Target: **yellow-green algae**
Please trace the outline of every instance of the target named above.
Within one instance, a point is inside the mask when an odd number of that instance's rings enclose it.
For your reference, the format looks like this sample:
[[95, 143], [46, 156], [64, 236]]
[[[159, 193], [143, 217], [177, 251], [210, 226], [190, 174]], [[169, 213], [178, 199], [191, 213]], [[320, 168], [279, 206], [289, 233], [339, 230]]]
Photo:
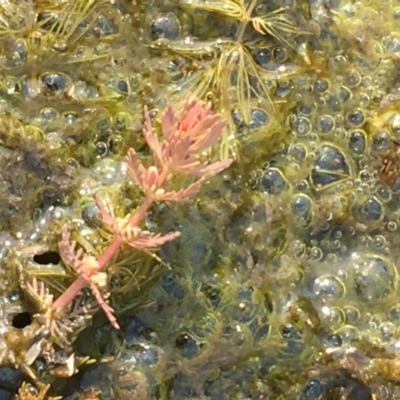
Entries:
[[[400, 306], [398, 249], [400, 180], [399, 167], [400, 111], [399, 107], [400, 5], [397, 1], [303, 0], [141, 0], [75, 0], [11, 1], [0, 2], [0, 277], [0, 398], [39, 399], [61, 396], [67, 399], [219, 399], [384, 400], [400, 398], [399, 339]], [[91, 297], [83, 292], [80, 302], [89, 310], [52, 363], [42, 356], [29, 363], [44, 334], [39, 333], [42, 310], [25, 286], [37, 278], [55, 297], [75, 278], [56, 254], [61, 226], [68, 221], [78, 245], [98, 256], [112, 237], [102, 225], [91, 195], [93, 188], [119, 216], [137, 207], [143, 199], [138, 189], [128, 184], [121, 168], [121, 160], [131, 145], [145, 157], [149, 154], [141, 135], [143, 106], [148, 105], [157, 128], [159, 114], [169, 101], [178, 106], [187, 91], [210, 102], [230, 123], [219, 153], [236, 158], [232, 168], [209, 182], [191, 205], [155, 205], [144, 223], [152, 231], [180, 230], [183, 236], [152, 254], [123, 250], [108, 269], [110, 297], [123, 329], [114, 332], [100, 313], [91, 320]]]

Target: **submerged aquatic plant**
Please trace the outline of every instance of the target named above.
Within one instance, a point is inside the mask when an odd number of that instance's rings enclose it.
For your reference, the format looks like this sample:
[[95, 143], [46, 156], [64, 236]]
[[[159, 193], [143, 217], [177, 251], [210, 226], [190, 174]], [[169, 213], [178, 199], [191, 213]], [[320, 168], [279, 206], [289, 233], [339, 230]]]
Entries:
[[50, 388], [50, 384], [43, 384], [38, 382], [36, 387], [29, 383], [23, 382], [20, 387], [17, 395], [14, 400], [46, 400], [44, 399], [53, 400], [59, 400], [63, 397], [59, 396], [54, 397], [46, 395]]
[[[15, 2], [2, 2], [0, 5], [0, 39], [11, 38], [17, 38], [21, 40], [28, 39], [28, 45], [38, 49], [38, 43], [42, 44], [39, 50], [43, 50], [47, 57], [52, 58], [52, 54], [50, 49], [60, 52], [65, 52], [68, 48], [77, 44], [93, 27], [97, 18], [100, 14], [98, 9], [103, 5], [109, 3], [109, 0], [77, 0], [73, 2], [61, 2], [56, 6], [46, 2], [40, 2], [41, 4], [35, 4], [29, 1]], [[20, 44], [25, 43], [20, 40]]]
[[245, 0], [212, 0], [200, 1], [184, 0], [183, 3], [189, 5], [194, 8], [197, 8], [212, 12], [219, 13], [225, 16], [230, 17], [240, 22], [241, 24], [238, 30], [237, 37], [238, 41], [242, 40], [243, 35], [247, 25], [251, 23], [254, 29], [262, 35], [268, 34], [289, 45], [290, 44], [283, 35], [288, 34], [292, 36], [297, 36], [302, 32], [295, 27], [286, 12], [286, 9], [282, 7], [265, 14], [254, 16], [252, 15], [257, 4], [257, 0], [251, 0], [246, 8]]
[[[86, 253], [81, 249], [76, 249], [76, 242], [71, 241], [68, 226], [63, 228], [62, 239], [59, 244], [60, 253], [66, 264], [78, 273], [78, 277], [66, 291], [53, 302], [54, 309], [67, 307], [86, 285], [90, 287], [94, 296], [113, 326], [119, 328], [112, 306], [108, 305], [99, 288], [104, 287], [108, 277], [103, 270], [115, 256], [123, 245], [128, 245], [138, 250], [157, 247], [178, 237], [181, 232], [171, 232], [165, 235], [155, 234], [141, 229], [139, 225], [154, 202], [158, 200], [166, 201], [185, 202], [189, 200], [197, 193], [205, 179], [229, 167], [232, 161], [228, 159], [210, 164], [199, 158], [203, 152], [218, 142], [226, 125], [219, 114], [214, 114], [211, 110], [211, 105], [201, 101], [192, 100], [187, 96], [181, 110], [175, 111], [170, 104], [161, 119], [161, 127], [164, 138], [161, 142], [153, 130], [148, 110], [145, 108], [145, 119], [144, 136], [154, 156], [154, 164], [146, 168], [141, 162], [135, 150], [131, 148], [126, 157], [126, 164], [129, 178], [140, 187], [146, 196], [143, 202], [135, 212], [122, 218], [116, 218], [112, 212], [107, 211], [99, 197], [94, 195], [104, 225], [114, 234], [114, 240], [98, 259]], [[177, 191], [169, 189], [172, 177], [177, 173], [195, 176], [197, 180], [187, 187]]]
[[[181, 4], [194, 9], [198, 9], [219, 14], [232, 19], [238, 23], [235, 38], [220, 38], [206, 42], [186, 40], [183, 42], [173, 42], [168, 45], [169, 49], [179, 54], [191, 57], [212, 58], [204, 67], [189, 73], [184, 82], [177, 90], [195, 93], [196, 97], [203, 98], [211, 91], [219, 101], [218, 107], [229, 122], [231, 132], [235, 130], [232, 113], [235, 108], [239, 110], [246, 124], [250, 123], [252, 110], [256, 104], [268, 110], [274, 110], [274, 105], [269, 92], [269, 82], [287, 78], [298, 72], [291, 67], [281, 65], [278, 70], [268, 70], [259, 65], [254, 58], [254, 50], [259, 42], [253, 39], [249, 40], [245, 38], [246, 29], [250, 25], [255, 31], [263, 36], [271, 36], [281, 43], [292, 48], [291, 42], [297, 35], [309, 33], [295, 27], [285, 8], [279, 8], [271, 12], [259, 15], [253, 15], [258, 0], [251, 0], [246, 7], [245, 0], [183, 0]], [[226, 158], [230, 152], [235, 153], [235, 142], [231, 143], [234, 137], [225, 135], [222, 142], [221, 151], [222, 158]]]

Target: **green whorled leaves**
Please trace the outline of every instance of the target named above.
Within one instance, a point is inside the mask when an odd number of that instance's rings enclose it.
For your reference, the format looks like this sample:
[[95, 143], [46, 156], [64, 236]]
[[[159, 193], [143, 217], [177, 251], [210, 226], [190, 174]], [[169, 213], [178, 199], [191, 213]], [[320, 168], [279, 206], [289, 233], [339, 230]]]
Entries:
[[[182, 97], [182, 93], [191, 92], [197, 98], [203, 98], [211, 94], [218, 102], [219, 110], [229, 122], [229, 132], [235, 132], [236, 128], [232, 115], [234, 109], [240, 110], [244, 123], [248, 124], [251, 120], [251, 112], [254, 107], [261, 107], [272, 112], [274, 111], [274, 105], [268, 89], [268, 82], [289, 78], [298, 72], [298, 68], [283, 66], [276, 70], [267, 70], [255, 61], [252, 50], [257, 44], [254, 40], [250, 41], [245, 40], [244, 35], [247, 27], [250, 23], [252, 28], [263, 36], [272, 36], [280, 43], [292, 47], [289, 41], [300, 34], [307, 33], [295, 27], [286, 9], [281, 8], [265, 14], [254, 15], [257, 4], [256, 0], [249, 1], [247, 7], [244, 0], [182, 0], [181, 4], [191, 8], [219, 14], [237, 21], [238, 25], [235, 39], [219, 39], [203, 43], [198, 41], [172, 42], [168, 43], [168, 49], [179, 54], [190, 58], [199, 56], [204, 59], [205, 54], [209, 54], [209, 61], [205, 61], [200, 68], [189, 72], [182, 83], [173, 87], [175, 98], [178, 103]], [[225, 159], [231, 151], [235, 152], [236, 140], [233, 134], [225, 133], [222, 141], [221, 156]]]

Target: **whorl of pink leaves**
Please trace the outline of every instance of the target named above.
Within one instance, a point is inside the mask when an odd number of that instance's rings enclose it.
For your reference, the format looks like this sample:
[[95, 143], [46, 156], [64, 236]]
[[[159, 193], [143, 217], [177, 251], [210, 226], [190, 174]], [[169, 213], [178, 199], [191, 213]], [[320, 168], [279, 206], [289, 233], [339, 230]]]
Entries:
[[90, 288], [97, 302], [104, 312], [112, 325], [119, 330], [119, 326], [114, 314], [114, 310], [106, 301], [97, 286], [98, 285], [103, 286], [106, 282], [107, 276], [104, 272], [100, 272], [100, 267], [95, 257], [84, 253], [82, 249], [76, 250], [77, 241], [71, 241], [70, 234], [67, 224], [62, 228], [62, 239], [59, 243], [59, 249], [63, 259], [86, 283]]
[[190, 101], [187, 99], [184, 104], [181, 111], [176, 114], [171, 104], [168, 106], [166, 111], [162, 117], [162, 132], [165, 140], [161, 144], [152, 129], [150, 118], [147, 110], [145, 116], [145, 137], [147, 142], [151, 148], [159, 163], [170, 171], [193, 175], [199, 177], [204, 177], [213, 175], [225, 169], [231, 164], [231, 160], [225, 160], [208, 165], [199, 161], [198, 156], [210, 147], [218, 143], [221, 137], [223, 130], [227, 127], [227, 122], [221, 119], [221, 115], [212, 113], [211, 105], [200, 101]]
[[111, 231], [124, 243], [138, 250], [142, 250], [161, 246], [166, 243], [175, 239], [180, 236], [180, 232], [177, 231], [171, 232], [165, 235], [155, 234], [146, 230], [143, 230], [137, 226], [131, 226], [131, 215], [128, 215], [123, 218], [116, 218], [113, 214], [108, 212], [99, 196], [96, 193], [94, 196], [95, 202], [100, 212], [102, 221], [107, 228]]
[[[134, 149], [129, 150], [126, 160], [130, 178], [138, 184], [147, 195], [151, 195], [159, 200], [184, 201], [196, 193], [205, 178], [216, 174], [230, 166], [233, 161], [229, 159], [209, 164], [200, 160], [199, 156], [220, 140], [223, 131], [226, 127], [226, 121], [222, 120], [220, 115], [212, 112], [211, 105], [200, 101], [192, 101], [187, 98], [180, 112], [175, 112], [171, 104], [161, 118], [161, 126], [163, 137], [161, 142], [153, 129], [147, 107], [145, 111], [145, 121], [144, 136], [156, 160], [156, 166], [144, 167]], [[176, 196], [177, 193], [165, 193], [164, 186], [169, 176], [173, 172], [192, 175], [201, 178]]]

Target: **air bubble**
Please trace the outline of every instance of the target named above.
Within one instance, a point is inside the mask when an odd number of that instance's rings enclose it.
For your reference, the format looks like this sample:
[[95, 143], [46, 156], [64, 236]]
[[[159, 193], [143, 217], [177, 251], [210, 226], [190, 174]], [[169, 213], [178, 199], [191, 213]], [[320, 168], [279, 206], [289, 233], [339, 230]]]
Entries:
[[313, 113], [315, 109], [315, 105], [311, 103], [301, 103], [299, 107], [299, 113], [303, 114], [305, 116], [311, 116]]
[[383, 212], [384, 210], [382, 204], [374, 197], [372, 197], [364, 202], [361, 209], [363, 217], [368, 221], [376, 221], [380, 220], [383, 216]]
[[312, 127], [310, 122], [307, 118], [303, 117], [299, 117], [293, 124], [293, 128], [294, 132], [297, 136], [302, 137], [307, 136], [311, 131]]
[[316, 400], [320, 399], [323, 393], [324, 392], [323, 387], [319, 381], [315, 380], [310, 380], [304, 388], [301, 396], [301, 400]]
[[344, 295], [345, 289], [344, 285], [339, 279], [332, 275], [322, 275], [314, 280], [312, 292], [314, 296], [326, 299], [330, 297], [335, 299], [340, 298]]
[[360, 334], [358, 330], [354, 327], [349, 325], [345, 325], [337, 330], [335, 333], [337, 335], [341, 338], [342, 342], [342, 344], [350, 344], [358, 339], [359, 339]]
[[365, 116], [363, 110], [359, 109], [355, 109], [355, 110], [351, 112], [347, 115], [347, 119], [350, 123], [351, 124], [355, 126], [360, 126], [364, 124], [365, 120]]
[[335, 137], [336, 138], [342, 140], [346, 139], [347, 135], [347, 131], [343, 128], [337, 128], [334, 133]]
[[390, 395], [390, 392], [388, 388], [383, 385], [380, 385], [376, 390], [376, 395], [378, 399], [383, 400], [388, 400]]
[[58, 119], [59, 115], [58, 111], [56, 109], [52, 108], [45, 108], [40, 111], [40, 115], [41, 119], [45, 122], [52, 122]]
[[260, 178], [259, 185], [259, 190], [263, 193], [267, 193], [273, 195], [277, 195], [288, 189], [289, 187], [288, 183], [283, 175], [281, 171], [275, 168], [271, 168]]
[[314, 84], [314, 91], [321, 94], [325, 92], [329, 89], [329, 82], [325, 80], [316, 80]]
[[350, 171], [348, 163], [345, 157], [338, 148], [326, 144], [319, 149], [318, 157], [315, 162], [315, 167], [312, 173], [312, 180], [315, 186], [325, 186], [339, 181], [345, 179], [349, 175]]
[[339, 230], [337, 230], [335, 231], [333, 236], [337, 239], [340, 239], [342, 236], [343, 235], [341, 231]]
[[333, 118], [329, 115], [319, 116], [317, 123], [317, 128], [321, 133], [326, 134], [332, 132], [335, 127], [335, 122]]
[[307, 150], [306, 149], [303, 145], [299, 144], [296, 144], [291, 150], [291, 154], [296, 160], [300, 161], [304, 160], [307, 154]]
[[278, 63], [283, 63], [287, 60], [288, 56], [288, 53], [285, 47], [275, 47], [272, 51], [272, 56], [274, 61]]
[[355, 291], [360, 300], [368, 302], [375, 302], [385, 298], [394, 291], [396, 280], [396, 271], [393, 265], [387, 260], [377, 256], [372, 256], [363, 263], [356, 271], [354, 278], [354, 285]]
[[381, 331], [382, 340], [386, 342], [390, 342], [394, 337], [397, 329], [395, 325], [393, 323], [389, 322], [383, 322], [379, 327], [380, 333]]
[[340, 89], [339, 94], [340, 100], [343, 102], [345, 102], [352, 98], [352, 93], [347, 87], [343, 86]]
[[360, 74], [359, 72], [354, 70], [349, 73], [346, 78], [345, 81], [348, 86], [353, 88], [359, 86], [361, 82], [362, 79]]
[[58, 73], [48, 73], [42, 77], [42, 82], [46, 90], [51, 94], [60, 94], [64, 92], [68, 89], [69, 83], [69, 79], [66, 75]]
[[352, 324], [356, 323], [359, 320], [360, 316], [360, 311], [355, 308], [351, 306], [345, 306], [344, 308], [344, 312], [346, 317], [346, 321], [348, 324]]
[[333, 253], [328, 253], [325, 258], [325, 261], [328, 263], [334, 264], [335, 263], [338, 261], [337, 255]]
[[368, 107], [370, 104], [370, 97], [366, 94], [362, 94], [364, 95], [360, 95], [359, 100], [359, 105], [364, 108]]
[[387, 224], [387, 229], [391, 232], [393, 232], [397, 230], [397, 223], [394, 221], [389, 221]]
[[64, 122], [68, 124], [68, 125], [72, 125], [76, 123], [78, 120], [78, 116], [76, 113], [72, 112], [65, 112], [62, 116]]
[[263, 49], [261, 49], [256, 52], [254, 57], [260, 65], [264, 65], [264, 66], [270, 63], [271, 61], [271, 53], [269, 49], [265, 48]]
[[377, 189], [377, 193], [380, 199], [385, 202], [389, 202], [392, 198], [391, 192], [385, 188], [381, 188], [383, 187]]
[[262, 126], [267, 124], [269, 120], [269, 118], [266, 112], [262, 110], [258, 109], [253, 109], [251, 112], [251, 119], [248, 125], [248, 128], [252, 130], [258, 129]]
[[384, 247], [386, 244], [386, 239], [381, 235], [377, 235], [379, 236], [374, 237], [373, 243], [375, 247], [379, 249]]
[[390, 137], [390, 135], [387, 131], [383, 131], [381, 132], [376, 134], [373, 138], [372, 149], [375, 151], [385, 151], [389, 150], [392, 145], [392, 141]]
[[98, 142], [96, 145], [96, 154], [100, 157], [102, 157], [106, 155], [108, 151], [108, 148], [107, 143], [102, 142]]
[[328, 308], [329, 307], [324, 307], [324, 312], [323, 310], [322, 315], [323, 323], [333, 328], [335, 327], [337, 328], [344, 324], [345, 320], [345, 317], [344, 313], [342, 309], [338, 307], [334, 307]]
[[359, 176], [361, 180], [361, 181], [366, 182], [368, 182], [371, 178], [371, 176], [369, 172], [364, 170], [362, 170], [361, 172], [360, 170]]
[[364, 183], [361, 186], [362, 191], [363, 189], [363, 193], [369, 193], [370, 186], [369, 183]]
[[338, 184], [335, 189], [335, 192], [338, 194], [344, 193], [346, 189], [346, 186], [342, 184]]
[[361, 130], [356, 130], [358, 131], [354, 131], [350, 134], [349, 143], [349, 149], [353, 151], [357, 155], [361, 154], [365, 151], [366, 145], [366, 137], [365, 132]]
[[322, 259], [323, 255], [323, 253], [321, 249], [317, 247], [313, 247], [310, 252], [310, 256], [313, 260], [318, 261]]
[[299, 222], [304, 223], [308, 222], [311, 218], [312, 207], [312, 203], [311, 199], [307, 196], [302, 194], [298, 194], [295, 198], [291, 205], [292, 212], [296, 218]]
[[391, 321], [398, 324], [399, 322], [400, 324], [400, 304], [395, 304], [397, 305], [392, 306], [390, 310], [389, 309], [389, 314], [388, 316]]
[[299, 240], [295, 240], [290, 247], [292, 252], [294, 256], [298, 258], [303, 257], [306, 252], [307, 249], [306, 244]]
[[151, 36], [153, 40], [162, 39], [176, 40], [180, 36], [181, 30], [181, 26], [179, 21], [173, 13], [169, 13], [162, 15], [158, 16], [153, 23], [151, 29]]

